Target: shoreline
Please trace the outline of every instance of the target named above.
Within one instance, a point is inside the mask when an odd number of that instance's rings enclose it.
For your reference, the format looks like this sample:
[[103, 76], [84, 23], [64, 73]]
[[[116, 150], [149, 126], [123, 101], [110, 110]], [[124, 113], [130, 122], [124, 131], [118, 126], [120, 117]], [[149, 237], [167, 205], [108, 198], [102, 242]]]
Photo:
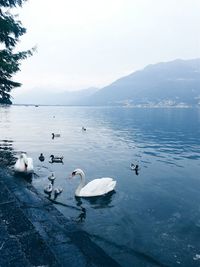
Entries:
[[28, 183], [24, 178], [13, 176], [8, 170], [0, 168], [0, 184], [1, 188], [0, 195], [0, 251], [1, 255], [0, 260], [0, 266], [77, 266], [85, 266], [90, 267], [101, 266], [116, 267], [121, 266], [113, 259], [102, 249], [91, 240], [89, 234], [83, 230], [74, 222], [66, 217], [46, 198], [35, 189], [32, 184]]

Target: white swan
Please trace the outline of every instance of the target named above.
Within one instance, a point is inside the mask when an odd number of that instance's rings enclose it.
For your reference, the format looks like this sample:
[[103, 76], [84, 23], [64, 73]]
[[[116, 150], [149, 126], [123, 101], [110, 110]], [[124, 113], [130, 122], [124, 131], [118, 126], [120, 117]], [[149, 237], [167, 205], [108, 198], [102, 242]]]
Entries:
[[115, 190], [114, 189], [116, 185], [116, 181], [111, 178], [107, 177], [103, 177], [98, 179], [95, 179], [90, 182], [86, 184], [85, 180], [85, 176], [84, 172], [80, 169], [75, 169], [72, 173], [72, 177], [76, 175], [79, 175], [81, 179], [80, 183], [75, 192], [75, 196], [82, 197], [89, 197], [100, 196], [105, 194], [113, 190]]
[[19, 157], [14, 166], [14, 168], [15, 172], [28, 173], [26, 174], [31, 173], [33, 173], [34, 169], [33, 168], [33, 162], [32, 158], [26, 157], [28, 156], [24, 153], [22, 153]]

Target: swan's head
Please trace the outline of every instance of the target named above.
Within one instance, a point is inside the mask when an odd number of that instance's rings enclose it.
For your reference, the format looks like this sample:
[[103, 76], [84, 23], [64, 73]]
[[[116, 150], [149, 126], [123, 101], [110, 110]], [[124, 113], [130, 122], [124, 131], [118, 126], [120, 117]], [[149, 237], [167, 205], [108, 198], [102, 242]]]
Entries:
[[49, 157], [53, 159], [54, 157], [54, 155], [52, 155]]
[[28, 159], [26, 154], [24, 153], [20, 153], [22, 154], [18, 157], [27, 165], [28, 163]]
[[84, 175], [84, 174], [83, 170], [79, 169], [76, 169], [72, 172], [71, 177], [73, 177], [77, 175], [85, 176]]
[[28, 156], [24, 153], [21, 153], [19, 157], [19, 158], [26, 159], [27, 157]]

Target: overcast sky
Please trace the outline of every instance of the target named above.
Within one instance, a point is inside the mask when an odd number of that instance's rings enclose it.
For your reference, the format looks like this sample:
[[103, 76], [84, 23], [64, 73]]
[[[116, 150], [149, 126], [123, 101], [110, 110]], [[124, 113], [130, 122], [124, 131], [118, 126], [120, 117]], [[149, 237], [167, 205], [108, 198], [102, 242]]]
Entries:
[[102, 87], [125, 75], [142, 68], [151, 63], [174, 60], [178, 58], [187, 59], [200, 57], [200, 0], [194, 0], [77, 0], [29, 0], [18, 12], [23, 25], [27, 28], [27, 33], [21, 38], [20, 49], [27, 49], [37, 45], [38, 52], [31, 58], [23, 62], [21, 72], [17, 74], [17, 80], [23, 83], [23, 87], [16, 91], [21, 92], [35, 88], [46, 90], [77, 90], [92, 87]]

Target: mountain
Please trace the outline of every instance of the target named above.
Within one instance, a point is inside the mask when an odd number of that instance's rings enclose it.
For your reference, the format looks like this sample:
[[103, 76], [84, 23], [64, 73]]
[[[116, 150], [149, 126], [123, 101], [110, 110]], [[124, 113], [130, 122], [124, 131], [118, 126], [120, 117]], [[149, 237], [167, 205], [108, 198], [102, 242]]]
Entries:
[[200, 106], [200, 59], [184, 60], [179, 59], [170, 62], [160, 63], [152, 65], [149, 65], [142, 70], [133, 73], [114, 82], [91, 95], [87, 102], [89, 105], [115, 105], [148, 106]]
[[27, 92], [21, 95], [15, 95], [13, 101], [14, 104], [29, 104], [50, 105], [80, 105], [86, 101], [91, 95], [95, 93], [99, 89], [95, 88], [92, 87], [90, 88], [78, 91], [67, 91], [55, 93], [56, 92], [48, 92], [41, 90], [36, 89], [31, 91], [27, 91]]
[[28, 91], [24, 94], [20, 96], [15, 96], [13, 103], [16, 104], [32, 104], [55, 105], [119, 105], [126, 106], [149, 107], [181, 107], [200, 106], [200, 59], [185, 60], [177, 59], [177, 60], [149, 65], [142, 70], [133, 73], [125, 77], [120, 78], [108, 86], [101, 89], [93, 88], [78, 91], [57, 93], [53, 92], [47, 92], [40, 90]]

